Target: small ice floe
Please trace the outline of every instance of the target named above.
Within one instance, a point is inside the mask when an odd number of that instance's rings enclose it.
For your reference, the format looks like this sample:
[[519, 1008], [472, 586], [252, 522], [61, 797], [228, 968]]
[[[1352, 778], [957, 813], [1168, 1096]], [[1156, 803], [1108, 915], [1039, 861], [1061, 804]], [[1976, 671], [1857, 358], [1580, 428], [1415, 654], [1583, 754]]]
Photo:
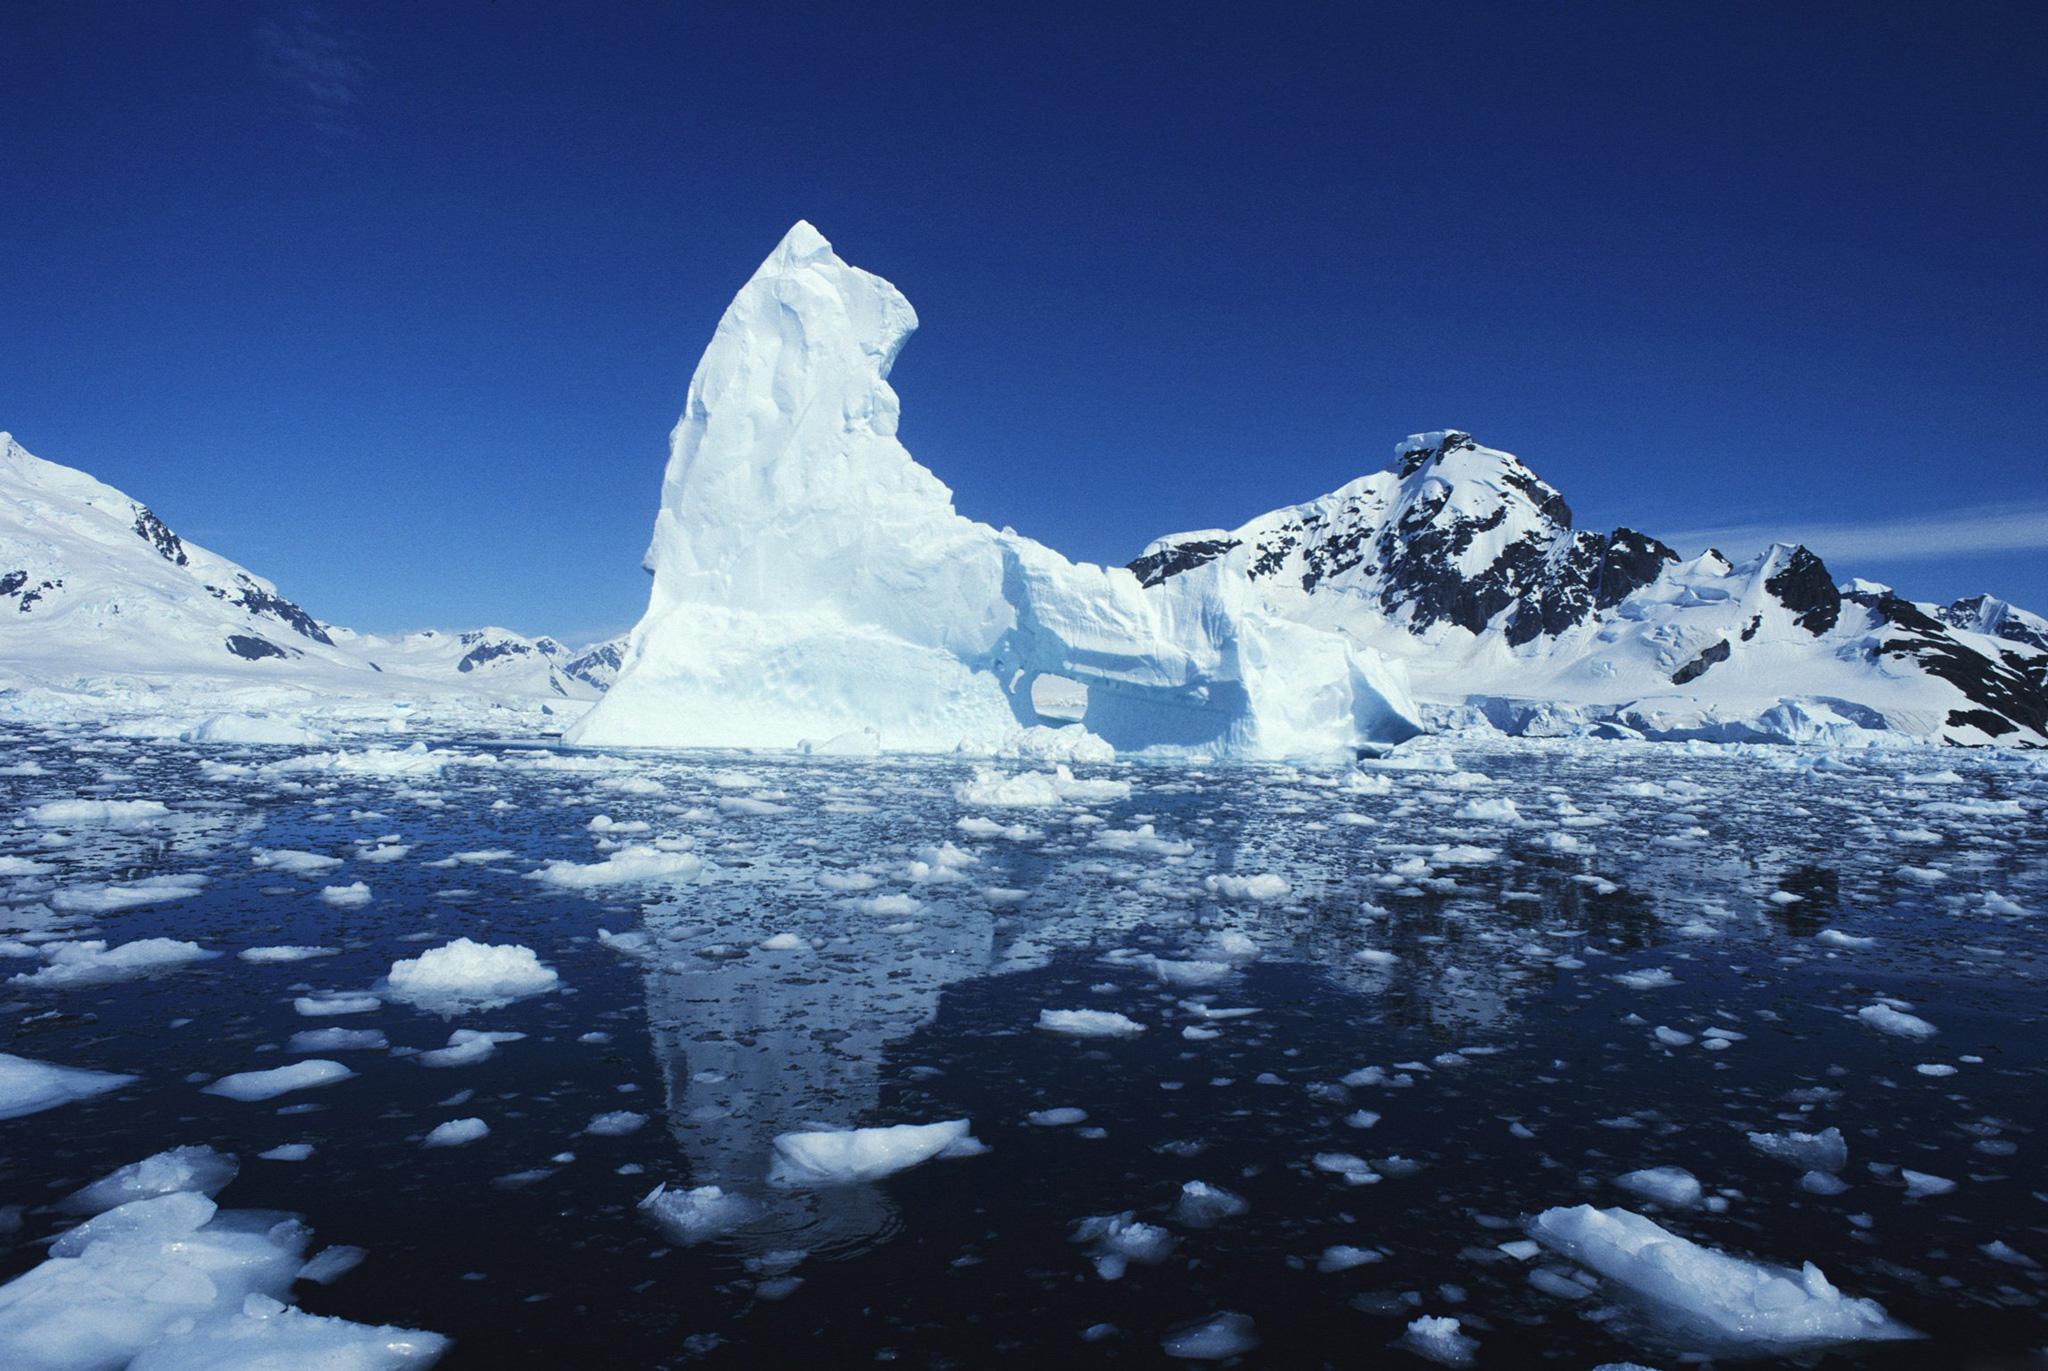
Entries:
[[1170, 1233], [1162, 1227], [1137, 1221], [1132, 1210], [1116, 1214], [1089, 1217], [1076, 1222], [1073, 1241], [1092, 1245], [1090, 1256], [1099, 1277], [1109, 1282], [1121, 1279], [1131, 1263], [1154, 1265], [1164, 1261], [1172, 1252], [1174, 1241]]
[[257, 1154], [259, 1160], [275, 1161], [296, 1163], [308, 1160], [315, 1152], [314, 1144], [302, 1143], [282, 1144]]
[[648, 1122], [648, 1116], [637, 1112], [620, 1110], [601, 1113], [593, 1117], [586, 1126], [585, 1132], [592, 1135], [617, 1137], [629, 1135], [636, 1132]]
[[1172, 1331], [1163, 1337], [1161, 1346], [1167, 1356], [1184, 1360], [1203, 1361], [1220, 1361], [1236, 1357], [1256, 1349], [1260, 1342], [1252, 1318], [1243, 1314], [1225, 1311]]
[[71, 1213], [96, 1215], [132, 1202], [175, 1193], [192, 1193], [212, 1197], [232, 1181], [240, 1171], [236, 1157], [203, 1145], [180, 1146], [121, 1167], [64, 1198], [60, 1207]]
[[1529, 1224], [1532, 1238], [1625, 1289], [1657, 1325], [1684, 1340], [1690, 1351], [1781, 1355], [1842, 1342], [1911, 1338], [1918, 1335], [1891, 1320], [1876, 1301], [1846, 1297], [1809, 1261], [1799, 1271], [1753, 1262], [1695, 1244], [1630, 1211], [1582, 1205], [1545, 1210]]
[[1815, 941], [1830, 946], [1847, 949], [1857, 949], [1868, 948], [1876, 945], [1877, 939], [1873, 937], [1852, 935], [1831, 927], [1822, 930], [1815, 935]]
[[353, 909], [367, 906], [372, 898], [371, 888], [364, 882], [358, 881], [342, 886], [324, 886], [318, 897], [325, 903], [336, 908]]
[[1699, 1181], [1689, 1172], [1681, 1168], [1665, 1166], [1631, 1171], [1616, 1178], [1616, 1185], [1641, 1197], [1672, 1208], [1690, 1207], [1699, 1204], [1703, 1196], [1703, 1189]]
[[1656, 967], [1617, 973], [1610, 978], [1628, 989], [1643, 991], [1664, 988], [1677, 984], [1677, 979], [1668, 968]]
[[529, 877], [545, 884], [567, 889], [587, 889], [621, 884], [693, 878], [704, 870], [702, 859], [688, 852], [672, 851], [648, 845], [635, 844], [620, 848], [598, 863], [582, 864], [562, 860], [552, 861]]
[[761, 941], [757, 946], [764, 951], [807, 951], [811, 945], [799, 935], [789, 932], [782, 932], [770, 936]]
[[1185, 856], [1194, 853], [1193, 843], [1165, 837], [1157, 833], [1152, 823], [1144, 823], [1132, 830], [1105, 829], [1092, 839], [1091, 846], [1108, 851], [1139, 853], [1158, 856]]
[[463, 1029], [455, 1029], [445, 1047], [420, 1053], [417, 1059], [420, 1065], [432, 1068], [449, 1068], [473, 1065], [494, 1056], [497, 1044], [524, 1040], [526, 1034], [518, 1032], [498, 1032]]
[[1223, 873], [1204, 877], [1203, 885], [1210, 895], [1221, 900], [1246, 900], [1258, 902], [1269, 902], [1281, 899], [1291, 893], [1291, 886], [1283, 877], [1268, 872], [1245, 875]]
[[1448, 1367], [1460, 1368], [1470, 1366], [1480, 1344], [1462, 1332], [1460, 1319], [1442, 1316], [1423, 1316], [1410, 1321], [1400, 1341], [1400, 1345], [1426, 1359]]
[[1026, 1115], [1027, 1123], [1037, 1127], [1064, 1127], [1084, 1123], [1088, 1117], [1087, 1111], [1074, 1107], [1056, 1107], [1032, 1112]]
[[960, 1119], [920, 1125], [912, 1124], [840, 1130], [794, 1131], [776, 1136], [769, 1180], [776, 1185], [809, 1188], [877, 1180], [937, 1158], [975, 1156], [988, 1149], [971, 1135], [969, 1119]]
[[1383, 1254], [1376, 1250], [1343, 1244], [1326, 1247], [1317, 1260], [1317, 1272], [1328, 1274], [1350, 1270], [1362, 1265], [1376, 1263], [1383, 1260]]
[[204, 890], [208, 877], [194, 872], [153, 876], [133, 880], [59, 890], [51, 896], [51, 905], [67, 913], [109, 913], [156, 904], [194, 898]]
[[488, 1136], [491, 1130], [483, 1119], [474, 1116], [446, 1121], [436, 1126], [422, 1139], [422, 1147], [439, 1148], [463, 1146], [476, 1142]]
[[331, 992], [297, 997], [293, 1001], [295, 1012], [304, 1017], [325, 1017], [350, 1015], [370, 1012], [382, 1007], [383, 1002], [380, 997], [367, 993]]
[[1194, 988], [1217, 984], [1237, 974], [1239, 968], [1231, 962], [1200, 959], [1176, 960], [1154, 957], [1150, 960], [1156, 978], [1166, 985], [1185, 988]]
[[356, 1073], [337, 1061], [314, 1058], [271, 1069], [225, 1075], [204, 1088], [202, 1092], [245, 1102], [263, 1101], [294, 1091], [330, 1085], [353, 1077]]
[[521, 944], [500, 945], [482, 944], [463, 936], [412, 958], [394, 962], [386, 979], [392, 996], [425, 1008], [445, 1010], [465, 1006], [488, 1007], [552, 991], [560, 984], [556, 971], [540, 962], [533, 950]]
[[62, 1066], [0, 1052], [0, 1120], [16, 1118], [108, 1092], [138, 1080], [138, 1076]]
[[237, 954], [239, 959], [254, 964], [281, 964], [314, 959], [335, 955], [335, 949], [317, 946], [295, 945], [276, 945], [246, 948]]
[[1883, 1003], [1876, 1003], [1857, 1010], [1857, 1018], [1875, 1030], [1895, 1036], [1923, 1040], [1936, 1035], [1938, 1031], [1934, 1025], [1923, 1019]]
[[120, 800], [70, 799], [37, 804], [27, 811], [27, 820], [34, 825], [57, 828], [100, 827], [124, 829], [150, 827], [166, 822], [174, 816], [163, 802], [148, 800]]
[[342, 865], [343, 859], [309, 851], [290, 849], [258, 849], [252, 855], [252, 861], [257, 867], [278, 873], [307, 876], [324, 873]]
[[674, 1240], [688, 1246], [714, 1238], [751, 1223], [761, 1213], [759, 1203], [741, 1195], [727, 1192], [715, 1184], [682, 1191], [671, 1191], [665, 1183], [655, 1187], [638, 1206]]
[[1340, 1176], [1347, 1184], [1357, 1186], [1377, 1183], [1383, 1178], [1366, 1160], [1351, 1154], [1336, 1152], [1325, 1152], [1313, 1155], [1312, 1164], [1317, 1170]]
[[1956, 1189], [1956, 1182], [1943, 1177], [1907, 1168], [1901, 1168], [1898, 1175], [1905, 1183], [1908, 1198], [1921, 1198], [1948, 1194]]
[[1248, 1212], [1250, 1204], [1237, 1194], [1199, 1180], [1185, 1182], [1175, 1203], [1174, 1218], [1179, 1222], [1193, 1228], [1205, 1228]]
[[37, 950], [46, 963], [35, 971], [11, 976], [8, 983], [43, 988], [101, 984], [146, 976], [220, 956], [193, 943], [165, 938], [148, 938], [112, 947], [104, 940], [45, 943]]
[[1040, 1030], [1064, 1036], [1083, 1038], [1134, 1038], [1145, 1031], [1145, 1026], [1117, 1012], [1087, 1009], [1071, 1009], [1067, 1010], [1041, 1009], [1036, 1025]]
[[1130, 782], [1110, 779], [1077, 779], [1066, 764], [1058, 764], [1052, 773], [1030, 772], [1005, 776], [994, 767], [977, 767], [971, 779], [956, 786], [953, 794], [961, 804], [984, 808], [1052, 807], [1067, 803], [1109, 802], [1127, 799], [1131, 792]]
[[1816, 1133], [1789, 1130], [1775, 1133], [1753, 1131], [1746, 1134], [1750, 1145], [1760, 1153], [1804, 1170], [1831, 1174], [1839, 1171], [1846, 1165], [1848, 1153], [1846, 1142], [1838, 1127], [1830, 1127]]

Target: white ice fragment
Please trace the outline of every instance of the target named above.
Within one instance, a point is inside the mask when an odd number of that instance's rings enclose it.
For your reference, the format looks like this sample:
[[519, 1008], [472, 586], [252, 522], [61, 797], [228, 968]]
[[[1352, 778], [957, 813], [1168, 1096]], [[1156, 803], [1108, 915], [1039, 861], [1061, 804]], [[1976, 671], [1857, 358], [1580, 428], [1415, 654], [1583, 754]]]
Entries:
[[61, 1207], [73, 1213], [99, 1214], [136, 1200], [187, 1192], [212, 1197], [234, 1179], [240, 1169], [236, 1158], [203, 1144], [177, 1147], [123, 1166], [65, 1198]]
[[194, 943], [158, 937], [138, 940], [110, 948], [104, 940], [45, 943], [39, 950], [46, 964], [31, 973], [20, 973], [9, 978], [9, 983], [43, 988], [98, 984], [147, 976], [218, 956]]
[[371, 900], [373, 894], [365, 882], [357, 881], [343, 886], [324, 886], [318, 898], [332, 907], [350, 909], [365, 907]]
[[138, 1080], [138, 1076], [62, 1066], [0, 1052], [0, 1120], [16, 1118], [111, 1091]]
[[1704, 1194], [1700, 1182], [1687, 1170], [1667, 1166], [1630, 1171], [1617, 1178], [1616, 1184], [1625, 1190], [1669, 1207], [1686, 1207], [1698, 1204]]
[[1857, 1017], [1868, 1026], [1890, 1035], [1922, 1040], [1935, 1036], [1938, 1030], [1928, 1021], [1880, 1002], [1857, 1010]]
[[1100, 1277], [1108, 1281], [1120, 1280], [1132, 1262], [1153, 1265], [1165, 1260], [1172, 1250], [1174, 1238], [1162, 1227], [1137, 1221], [1132, 1210], [1116, 1214], [1089, 1217], [1076, 1223], [1073, 1241], [1092, 1244], [1091, 1258]]
[[1087, 1009], [1056, 1010], [1041, 1009], [1036, 1026], [1044, 1031], [1064, 1036], [1087, 1038], [1134, 1038], [1145, 1031], [1145, 1026], [1117, 1012]]
[[490, 1127], [483, 1119], [475, 1117], [465, 1117], [444, 1122], [433, 1128], [422, 1141], [422, 1146], [436, 1148], [464, 1146], [480, 1140], [489, 1135]]
[[245, 1102], [261, 1101], [294, 1091], [325, 1086], [353, 1077], [355, 1073], [341, 1063], [327, 1059], [311, 1058], [278, 1068], [225, 1075], [204, 1088], [203, 1092]]
[[911, 1124], [839, 1130], [792, 1131], [776, 1136], [773, 1142], [774, 1155], [769, 1177], [771, 1183], [792, 1187], [811, 1188], [876, 1180], [944, 1156], [969, 1156], [986, 1149], [971, 1134], [969, 1120], [961, 1119], [919, 1125]]
[[1841, 1342], [1908, 1338], [1916, 1335], [1890, 1319], [1876, 1301], [1843, 1296], [1811, 1262], [1798, 1271], [1743, 1260], [1693, 1243], [1630, 1211], [1584, 1205], [1546, 1210], [1529, 1225], [1532, 1238], [1623, 1287], [1656, 1318], [1700, 1350], [1782, 1354]]
[[1251, 1317], [1239, 1313], [1226, 1311], [1167, 1334], [1162, 1340], [1162, 1348], [1167, 1356], [1184, 1360], [1219, 1361], [1239, 1356], [1257, 1348], [1260, 1342]]
[[1190, 1227], [1201, 1228], [1209, 1227], [1224, 1220], [1242, 1215], [1249, 1210], [1249, 1203], [1235, 1193], [1199, 1180], [1185, 1182], [1175, 1204], [1174, 1213], [1176, 1220]]
[[1442, 1365], [1457, 1368], [1470, 1366], [1479, 1344], [1461, 1331], [1461, 1323], [1457, 1318], [1440, 1316], [1421, 1316], [1410, 1322], [1400, 1342], [1404, 1346], [1426, 1359]]
[[533, 873], [531, 878], [546, 884], [569, 889], [587, 889], [619, 884], [685, 880], [700, 874], [705, 866], [702, 859], [688, 852], [669, 851], [653, 846], [636, 844], [620, 848], [598, 863], [582, 864], [558, 860]]
[[1791, 1130], [1775, 1133], [1749, 1131], [1747, 1138], [1752, 1147], [1763, 1154], [1803, 1169], [1832, 1174], [1841, 1170], [1847, 1161], [1847, 1144], [1838, 1127], [1830, 1127], [1815, 1134]]
[[593, 1117], [586, 1126], [585, 1132], [599, 1136], [625, 1136], [636, 1132], [648, 1122], [648, 1116], [641, 1113], [620, 1110], [601, 1113]]
[[532, 949], [521, 944], [497, 945], [485, 944], [463, 937], [422, 953], [419, 957], [394, 962], [387, 979], [390, 991], [395, 997], [429, 1008], [461, 1004], [491, 1005], [552, 991], [560, 984], [557, 972], [541, 963]]
[[677, 1241], [690, 1245], [716, 1237], [751, 1222], [761, 1212], [758, 1203], [742, 1195], [727, 1192], [714, 1184], [683, 1191], [670, 1191], [665, 1183], [654, 1188], [638, 1206]]

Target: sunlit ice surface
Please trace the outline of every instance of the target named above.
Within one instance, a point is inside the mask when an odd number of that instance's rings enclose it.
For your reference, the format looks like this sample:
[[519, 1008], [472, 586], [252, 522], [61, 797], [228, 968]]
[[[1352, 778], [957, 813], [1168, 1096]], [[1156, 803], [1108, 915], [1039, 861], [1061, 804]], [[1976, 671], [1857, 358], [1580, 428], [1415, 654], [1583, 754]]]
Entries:
[[[92, 732], [13, 731], [0, 740], [0, 1278], [16, 1280], [84, 1244], [66, 1198], [171, 1148], [110, 1188], [199, 1196], [227, 1214], [295, 1215], [309, 1254], [363, 1248], [279, 1288], [306, 1315], [446, 1336], [445, 1367], [1168, 1364], [1241, 1356], [1247, 1365], [1665, 1365], [1685, 1356], [1829, 1366], [1958, 1365], [2048, 1342], [2048, 1175], [2041, 1164], [2048, 773], [2035, 758], [1929, 749], [1861, 753], [1525, 742], [1491, 747], [1424, 743], [1356, 769], [591, 753], [456, 736], [321, 748], [190, 746]], [[0, 1292], [0, 1350], [20, 1331], [19, 1294]]]

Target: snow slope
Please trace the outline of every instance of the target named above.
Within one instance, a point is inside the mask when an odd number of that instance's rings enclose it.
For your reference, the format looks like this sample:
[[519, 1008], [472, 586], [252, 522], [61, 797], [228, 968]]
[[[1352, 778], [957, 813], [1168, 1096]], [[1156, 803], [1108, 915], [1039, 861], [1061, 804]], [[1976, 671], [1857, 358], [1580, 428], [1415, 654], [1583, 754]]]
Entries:
[[1316, 500], [1270, 512], [1234, 530], [1204, 530], [1155, 540], [1130, 566], [1152, 589], [1163, 591], [1190, 574], [1220, 575], [1251, 592], [1272, 614], [1322, 629], [1402, 663], [1437, 724], [1485, 725], [1516, 733], [1599, 731], [1718, 741], [2048, 743], [2048, 622], [1985, 595], [1944, 607], [1915, 604], [1872, 582], [1836, 583], [1813, 551], [1781, 543], [1739, 567], [1711, 549], [1687, 561], [1660, 540], [1624, 527], [1603, 534], [1575, 529], [1564, 498], [1516, 458], [1453, 430], [1414, 435], [1397, 446], [1395, 464]]
[[897, 441], [898, 399], [885, 378], [917, 317], [890, 283], [844, 263], [810, 224], [798, 223], [733, 300], [693, 376], [671, 451], [647, 566], [655, 578], [647, 613], [631, 635], [617, 684], [566, 736], [586, 745], [791, 747], [873, 730], [891, 751], [993, 750], [1039, 720], [1032, 689], [1049, 672], [1087, 685], [1086, 728], [1119, 749], [1272, 756], [1337, 750], [1410, 737], [1419, 727], [1398, 669], [1339, 633], [1273, 614], [1243, 578], [1195, 574], [1149, 591], [1130, 570], [1073, 563], [1030, 539], [958, 515], [948, 488]]
[[15, 713], [54, 710], [195, 713], [252, 708], [290, 711], [352, 699], [371, 709], [415, 703], [532, 710], [589, 702], [608, 684], [615, 645], [577, 654], [548, 639], [531, 639], [500, 629], [387, 637], [363, 635], [321, 621], [244, 567], [180, 537], [144, 505], [81, 471], [34, 457], [6, 434], [0, 434], [0, 695]]

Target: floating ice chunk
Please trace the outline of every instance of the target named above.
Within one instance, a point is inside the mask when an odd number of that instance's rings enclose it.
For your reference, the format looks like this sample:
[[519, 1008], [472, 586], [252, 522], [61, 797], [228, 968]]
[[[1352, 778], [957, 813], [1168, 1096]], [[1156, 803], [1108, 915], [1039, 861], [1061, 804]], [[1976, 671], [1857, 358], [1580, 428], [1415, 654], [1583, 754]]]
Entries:
[[639, 1208], [645, 1212], [675, 1240], [690, 1245], [716, 1237], [752, 1222], [760, 1212], [760, 1205], [745, 1196], [726, 1192], [714, 1184], [683, 1191], [670, 1191], [665, 1184], [659, 1185], [640, 1202]]
[[77, 913], [108, 913], [155, 904], [192, 898], [202, 893], [209, 877], [193, 872], [146, 877], [136, 880], [60, 890], [52, 895], [51, 902], [58, 910]]
[[449, 1068], [476, 1064], [494, 1055], [497, 1044], [523, 1040], [527, 1035], [517, 1032], [493, 1032], [456, 1028], [451, 1034], [447, 1046], [421, 1053], [418, 1058], [419, 1064], [432, 1068]]
[[1073, 1241], [1092, 1244], [1091, 1258], [1100, 1277], [1108, 1281], [1120, 1280], [1132, 1262], [1153, 1265], [1164, 1261], [1171, 1253], [1175, 1241], [1165, 1228], [1137, 1221], [1132, 1210], [1116, 1214], [1090, 1217], [1077, 1222]]
[[301, 850], [287, 849], [258, 849], [252, 856], [253, 863], [260, 868], [295, 875], [313, 875], [330, 871], [342, 864], [341, 858]]
[[555, 990], [559, 984], [557, 972], [540, 962], [532, 949], [521, 944], [497, 945], [485, 944], [463, 937], [422, 953], [419, 957], [395, 961], [386, 980], [393, 996], [424, 1007], [445, 1008], [454, 1005], [494, 1005]]
[[625, 1136], [636, 1132], [648, 1122], [648, 1115], [624, 1110], [601, 1113], [590, 1119], [585, 1130], [589, 1134], [601, 1136]]
[[546, 884], [569, 889], [585, 889], [618, 884], [689, 879], [701, 873], [704, 865], [702, 859], [690, 853], [669, 851], [649, 845], [634, 844], [621, 848], [595, 864], [579, 864], [567, 861], [552, 861], [530, 877]]
[[968, 1156], [986, 1149], [971, 1133], [969, 1120], [963, 1119], [920, 1125], [908, 1124], [857, 1129], [789, 1132], [778, 1135], [773, 1142], [774, 1156], [769, 1179], [774, 1184], [805, 1188], [872, 1181], [944, 1156]]
[[422, 1141], [422, 1146], [436, 1148], [463, 1146], [480, 1140], [489, 1135], [491, 1129], [482, 1118], [466, 1117], [441, 1123], [431, 1130]]
[[311, 1157], [316, 1149], [311, 1143], [291, 1143], [277, 1146], [256, 1155], [262, 1160], [293, 1162], [302, 1162]]
[[1670, 1207], [1686, 1207], [1698, 1204], [1703, 1196], [1702, 1184], [1690, 1173], [1684, 1169], [1666, 1166], [1632, 1171], [1617, 1178], [1616, 1185], [1642, 1197]]
[[211, 1198], [233, 1180], [240, 1169], [236, 1158], [204, 1145], [180, 1146], [123, 1166], [65, 1198], [61, 1207], [73, 1213], [98, 1214], [138, 1200], [176, 1193], [193, 1193]]
[[1257, 1348], [1260, 1341], [1251, 1318], [1239, 1313], [1226, 1311], [1168, 1333], [1162, 1340], [1162, 1348], [1167, 1356], [1184, 1360], [1219, 1361], [1239, 1356]]
[[1216, 984], [1237, 974], [1238, 967], [1231, 962], [1204, 960], [1170, 960], [1156, 957], [1151, 960], [1154, 973], [1161, 982], [1175, 987], [1197, 987]]
[[120, 800], [72, 799], [40, 803], [27, 811], [29, 822], [46, 827], [98, 827], [133, 828], [153, 826], [171, 819], [172, 813], [164, 803], [151, 800]]
[[1877, 940], [1873, 937], [1851, 935], [1834, 928], [1825, 928], [1815, 935], [1815, 941], [1831, 946], [1843, 948], [1866, 948], [1876, 945]]
[[1918, 1198], [1948, 1194], [1956, 1188], [1956, 1182], [1946, 1178], [1902, 1167], [1898, 1175], [1905, 1181], [1908, 1198]]
[[1317, 1259], [1317, 1271], [1326, 1274], [1340, 1272], [1383, 1260], [1383, 1254], [1375, 1250], [1344, 1244], [1337, 1244], [1324, 1249]]
[[1830, 1127], [1818, 1133], [1787, 1131], [1775, 1133], [1750, 1132], [1746, 1135], [1751, 1146], [1765, 1155], [1806, 1170], [1832, 1174], [1842, 1169], [1847, 1160], [1847, 1144], [1838, 1127]]
[[1106, 778], [1078, 779], [1064, 763], [1049, 773], [1029, 772], [1006, 776], [993, 767], [977, 767], [971, 779], [956, 786], [954, 796], [962, 804], [986, 808], [1053, 807], [1065, 803], [1113, 802], [1127, 799], [1131, 792], [1130, 782]]
[[1467, 802], [1455, 812], [1455, 817], [1468, 820], [1511, 823], [1518, 822], [1521, 817], [1516, 803], [1512, 799], [1504, 798], [1476, 798]]
[[1880, 1002], [1857, 1010], [1857, 1017], [1868, 1026], [1890, 1035], [1922, 1040], [1935, 1036], [1938, 1030], [1928, 1021]]
[[1799, 1182], [1802, 1189], [1817, 1195], [1830, 1196], [1842, 1193], [1850, 1187], [1835, 1175], [1819, 1170], [1809, 1170], [1802, 1175]]
[[241, 960], [254, 964], [277, 964], [294, 962], [335, 955], [335, 949], [315, 946], [291, 945], [277, 945], [247, 948], [237, 954]]
[[137, 1080], [138, 1076], [62, 1066], [0, 1052], [0, 1120], [17, 1118], [114, 1090]]
[[769, 816], [787, 813], [791, 807], [755, 797], [725, 796], [718, 799], [718, 809], [723, 813], [736, 815], [759, 816]]
[[368, 1012], [381, 1008], [383, 1002], [378, 996], [365, 993], [335, 992], [298, 997], [293, 1000], [295, 1012], [304, 1017], [321, 1017], [349, 1015]]
[[1664, 988], [1677, 984], [1676, 978], [1667, 967], [1641, 969], [1615, 974], [1612, 979], [1627, 988], [1640, 991]]
[[1239, 875], [1225, 873], [1208, 876], [1203, 880], [1204, 888], [1214, 897], [1225, 900], [1245, 900], [1268, 902], [1283, 898], [1291, 892], [1291, 887], [1283, 877], [1270, 873]]
[[1062, 1127], [1084, 1123], [1088, 1117], [1086, 1111], [1076, 1107], [1067, 1106], [1029, 1112], [1026, 1117], [1029, 1124], [1039, 1127]]
[[337, 1061], [311, 1058], [278, 1068], [225, 1075], [204, 1088], [203, 1092], [245, 1102], [262, 1101], [295, 1091], [325, 1086], [353, 1077], [356, 1073]]
[[236, 714], [225, 714], [211, 717], [185, 730], [182, 735], [185, 741], [214, 744], [284, 746], [304, 746], [326, 742], [326, 736], [289, 719], [275, 716]]
[[1249, 1203], [1237, 1194], [1198, 1180], [1185, 1182], [1175, 1204], [1174, 1218], [1189, 1227], [1206, 1228], [1227, 1219], [1242, 1215], [1250, 1209]]
[[1442, 1365], [1452, 1367], [1470, 1367], [1479, 1345], [1476, 1340], [1462, 1333], [1458, 1318], [1438, 1316], [1421, 1316], [1409, 1323], [1400, 1343], [1418, 1355]]
[[790, 932], [782, 932], [770, 936], [757, 945], [760, 949], [766, 951], [798, 951], [807, 950], [810, 945], [800, 936]]
[[1195, 850], [1192, 843], [1160, 836], [1152, 823], [1143, 823], [1130, 830], [1106, 829], [1095, 835], [1091, 845], [1109, 851], [1144, 853], [1159, 856], [1187, 856]]
[[343, 886], [324, 886], [318, 898], [332, 907], [349, 909], [365, 907], [373, 897], [370, 888], [362, 880]]
[[1366, 1160], [1351, 1154], [1336, 1152], [1324, 1152], [1313, 1155], [1312, 1163], [1317, 1170], [1340, 1176], [1350, 1185], [1365, 1185], [1378, 1183], [1382, 1178]]
[[1088, 1038], [1125, 1038], [1137, 1036], [1145, 1031], [1145, 1026], [1117, 1012], [1086, 1009], [1059, 1010], [1041, 1009], [1036, 1026], [1041, 1030], [1065, 1036]]
[[1844, 1297], [1811, 1262], [1797, 1271], [1752, 1262], [1697, 1245], [1630, 1211], [1584, 1205], [1546, 1210], [1529, 1225], [1536, 1240], [1628, 1290], [1657, 1319], [1698, 1350], [1784, 1353], [1843, 1342], [1914, 1337], [1911, 1331], [1892, 1321], [1876, 1301]]
[[408, 1371], [433, 1365], [451, 1344], [439, 1334], [387, 1326], [371, 1326], [329, 1316], [316, 1316], [257, 1293], [246, 1297], [238, 1314], [199, 1323], [188, 1330], [179, 1328], [129, 1363], [128, 1371], [277, 1371], [281, 1368], [327, 1371]]
[[21, 973], [9, 978], [9, 983], [47, 988], [112, 982], [145, 976], [219, 956], [191, 942], [164, 938], [147, 938], [111, 948], [104, 940], [44, 944], [40, 950], [47, 964], [31, 973]]

